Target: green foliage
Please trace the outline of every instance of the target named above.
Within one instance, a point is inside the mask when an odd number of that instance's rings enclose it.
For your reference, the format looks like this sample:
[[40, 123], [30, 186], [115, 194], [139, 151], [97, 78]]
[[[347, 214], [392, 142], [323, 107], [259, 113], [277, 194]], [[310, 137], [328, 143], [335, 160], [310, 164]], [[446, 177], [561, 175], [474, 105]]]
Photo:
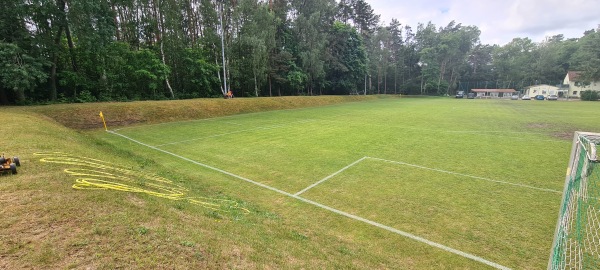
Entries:
[[335, 22], [329, 34], [327, 56], [328, 68], [326, 68], [327, 78], [327, 85], [332, 89], [326, 93], [333, 94], [348, 94], [357, 92], [358, 88], [363, 84], [366, 70], [366, 53], [360, 36], [356, 30], [348, 25], [339, 22]]
[[580, 99], [586, 101], [597, 101], [600, 97], [598, 91], [586, 90], [587, 91], [582, 91], [580, 94]]
[[17, 103], [21, 103], [25, 102], [26, 96], [26, 92], [31, 91], [37, 86], [46, 80], [48, 76], [44, 71], [44, 67], [49, 64], [43, 59], [35, 58], [27, 54], [20, 48], [16, 45], [11, 43], [7, 43], [0, 41], [0, 81], [2, 85], [1, 87], [14, 92], [16, 96], [15, 100]]
[[80, 103], [93, 102], [97, 101], [97, 99], [92, 95], [90, 91], [86, 90], [84, 90], [77, 96], [76, 101]]
[[303, 71], [299, 70], [293, 70], [288, 73], [286, 78], [289, 84], [290, 89], [298, 93], [302, 91], [304, 85], [308, 78], [308, 77]]
[[245, 0], [240, 2], [239, 7], [234, 15], [233, 24], [237, 31], [236, 37], [232, 42], [232, 63], [230, 70], [232, 74], [237, 80], [233, 81], [234, 88], [248, 96], [259, 96], [262, 88], [267, 80], [268, 69], [268, 53], [272, 51], [275, 44], [275, 33], [276, 29], [273, 23], [275, 20], [274, 15], [268, 9], [268, 5], [252, 0]]
[[155, 53], [147, 49], [143, 49], [132, 53], [131, 58], [130, 57], [131, 64], [128, 68], [134, 80], [132, 83], [136, 86], [138, 98], [145, 98], [149, 97], [155, 99], [165, 97], [164, 87], [159, 89], [158, 85], [162, 83], [166, 79], [170, 72], [170, 68], [161, 62], [161, 61]]
[[587, 82], [596, 81], [600, 81], [600, 32], [592, 30], [579, 40], [580, 45], [577, 52], [575, 52], [575, 56], [579, 62], [578, 68], [583, 71], [582, 78], [584, 80]]
[[182, 87], [180, 97], [211, 97], [219, 94], [221, 91], [217, 91], [219, 83], [218, 79], [215, 75], [219, 72], [219, 67], [215, 64], [209, 62], [211, 58], [207, 57], [208, 52], [200, 49], [188, 49], [184, 51], [184, 56], [182, 64], [184, 64], [183, 68], [179, 71], [182, 78]]
[[99, 96], [101, 100], [112, 100], [110, 99], [125, 100], [156, 99], [163, 99], [167, 94], [162, 87], [162, 83], [170, 73], [170, 68], [162, 63], [155, 52], [148, 49], [143, 49], [135, 51], [130, 49], [128, 44], [116, 42], [111, 44], [108, 48], [107, 54], [104, 56], [106, 64], [103, 69], [99, 71], [101, 78], [100, 82], [104, 91], [98, 92], [94, 92]]
[[149, 230], [149, 229], [143, 226], [136, 228], [136, 232], [140, 235], [144, 235], [148, 234]]
[[[267, 1], [151, 0], [88, 1], [80, 0], [30, 1], [16, 0], [0, 2], [0, 41], [16, 45], [27, 65], [4, 71], [2, 77], [11, 83], [0, 88], [0, 103], [58, 101], [75, 102], [209, 97], [220, 96], [224, 78], [238, 96], [396, 93], [444, 95], [454, 92], [461, 81], [507, 81], [501, 87], [522, 88], [536, 83], [559, 84], [568, 70], [584, 71], [582, 77], [587, 81], [600, 80], [600, 36], [595, 30], [586, 31], [582, 38], [565, 40], [560, 33], [539, 44], [527, 38], [517, 38], [503, 46], [479, 44], [479, 28], [454, 22], [440, 28], [432, 23], [419, 24], [416, 31], [394, 19], [389, 25], [382, 25], [377, 14], [366, 0]], [[222, 50], [225, 54], [224, 68], [221, 58]], [[221, 49], [221, 36], [225, 45]]]

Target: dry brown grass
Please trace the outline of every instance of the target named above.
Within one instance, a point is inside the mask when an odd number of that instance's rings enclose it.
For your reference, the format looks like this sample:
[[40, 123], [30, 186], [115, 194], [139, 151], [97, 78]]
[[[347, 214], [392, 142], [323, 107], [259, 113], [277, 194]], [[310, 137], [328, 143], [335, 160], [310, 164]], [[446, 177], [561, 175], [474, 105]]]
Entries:
[[287, 109], [321, 106], [347, 102], [370, 100], [378, 97], [371, 96], [329, 96], [307, 97], [296, 96], [292, 97], [252, 98], [217, 99], [202, 99], [167, 101], [149, 101], [118, 103], [96, 103], [43, 106], [34, 107], [33, 110], [50, 118], [67, 127], [75, 129], [92, 129], [103, 128], [99, 116], [101, 110], [105, 116], [107, 124], [112, 127], [126, 126], [130, 125], [210, 118], [237, 114]]

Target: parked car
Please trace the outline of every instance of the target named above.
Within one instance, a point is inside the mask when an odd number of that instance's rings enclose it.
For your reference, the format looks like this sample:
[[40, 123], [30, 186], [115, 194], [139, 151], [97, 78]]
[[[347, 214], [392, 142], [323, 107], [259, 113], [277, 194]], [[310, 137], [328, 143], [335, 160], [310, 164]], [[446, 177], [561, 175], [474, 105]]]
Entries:
[[535, 98], [535, 100], [545, 100], [545, 97], [542, 95], [536, 95]]
[[467, 95], [467, 99], [474, 99], [475, 97], [475, 93], [468, 93]]
[[464, 92], [462, 91], [458, 91], [456, 95], [455, 94], [455, 98], [463, 98], [464, 96]]
[[526, 95], [525, 95], [520, 99], [525, 100], [531, 100], [530, 96]]
[[547, 98], [547, 100], [558, 100], [558, 96], [556, 95], [549, 95]]
[[511, 100], [518, 100], [519, 98], [519, 96], [517, 95], [512, 95], [511, 98]]

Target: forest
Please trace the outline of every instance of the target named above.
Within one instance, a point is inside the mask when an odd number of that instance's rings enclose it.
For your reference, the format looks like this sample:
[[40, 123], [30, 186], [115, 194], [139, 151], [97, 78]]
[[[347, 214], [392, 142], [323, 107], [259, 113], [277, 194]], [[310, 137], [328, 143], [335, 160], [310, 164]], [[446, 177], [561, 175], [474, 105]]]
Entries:
[[12, 0], [0, 2], [0, 104], [35, 104], [81, 102], [153, 100], [222, 97], [230, 88], [236, 97], [307, 95], [358, 95], [379, 94], [450, 95], [463, 88], [514, 88], [518, 90], [534, 84], [560, 85], [568, 70], [582, 71], [586, 81], [600, 80], [600, 29], [588, 29], [578, 38], [565, 39], [563, 35], [551, 36], [538, 43], [526, 37], [517, 37], [503, 46], [481, 44], [479, 28], [452, 21], [447, 25], [437, 26], [431, 23], [419, 23], [415, 29], [396, 20], [384, 25], [366, 0], [94, 0]]

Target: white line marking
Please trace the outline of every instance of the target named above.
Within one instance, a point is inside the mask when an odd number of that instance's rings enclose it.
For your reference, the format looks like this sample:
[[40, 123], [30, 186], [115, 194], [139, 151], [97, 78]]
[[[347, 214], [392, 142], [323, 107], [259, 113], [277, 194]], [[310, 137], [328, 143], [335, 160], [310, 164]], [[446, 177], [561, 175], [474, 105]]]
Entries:
[[303, 193], [329, 179], [335, 176], [353, 166], [367, 158], [368, 157], [364, 157], [360, 159], [343, 168], [336, 172], [311, 185], [304, 189], [300, 191], [293, 195], [297, 196]]
[[371, 157], [367, 157], [367, 158], [381, 161], [390, 163], [394, 163], [423, 169], [455, 175], [467, 177], [475, 179], [483, 180], [498, 183], [516, 186], [526, 188], [542, 191], [555, 193], [562, 194], [562, 191], [555, 190], [551, 189], [541, 188], [522, 184], [514, 183], [487, 178], [475, 176], [454, 172], [438, 169], [431, 168], [413, 164], [398, 161], [394, 161], [378, 158]]
[[[382, 127], [400, 129], [406, 130], [421, 131], [430, 132], [433, 134], [442, 133], [462, 133], [478, 135], [491, 136], [501, 137], [522, 140], [530, 140], [532, 139], [513, 136], [506, 136], [502, 134], [522, 134], [543, 136], [550, 135], [546, 133], [534, 132], [508, 131], [490, 131], [468, 130], [454, 130], [432, 129], [428, 129], [406, 126], [396, 126], [380, 124], [352, 124], [344, 123], [345, 125], [356, 126], [367, 126]], [[557, 139], [537, 139], [534, 141], [545, 142], [564, 142], [563, 140]], [[339, 121], [324, 119], [317, 119], [325, 122], [330, 122], [339, 123]]]
[[372, 221], [319, 203], [297, 196], [292, 194], [246, 178], [196, 161], [141, 142], [113, 131], [108, 131], [108, 132], [124, 138], [139, 144], [158, 151], [181, 159], [192, 163], [230, 176], [253, 184], [270, 190], [289, 197], [297, 199], [304, 202], [355, 220], [363, 222], [368, 224], [408, 238], [446, 251], [487, 265], [499, 269], [506, 270], [511, 269], [501, 265], [471, 254], [445, 246], [443, 245], [415, 235]]

